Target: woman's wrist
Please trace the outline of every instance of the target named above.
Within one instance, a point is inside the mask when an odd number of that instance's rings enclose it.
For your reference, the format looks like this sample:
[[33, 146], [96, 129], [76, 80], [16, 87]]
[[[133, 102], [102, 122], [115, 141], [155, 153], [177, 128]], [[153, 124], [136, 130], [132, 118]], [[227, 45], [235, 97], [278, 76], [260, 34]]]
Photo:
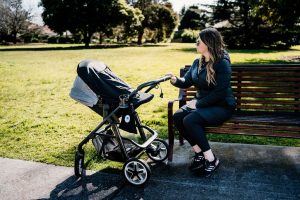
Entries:
[[170, 82], [173, 84], [175, 84], [177, 80], [177, 78], [178, 77], [175, 76], [171, 77]]

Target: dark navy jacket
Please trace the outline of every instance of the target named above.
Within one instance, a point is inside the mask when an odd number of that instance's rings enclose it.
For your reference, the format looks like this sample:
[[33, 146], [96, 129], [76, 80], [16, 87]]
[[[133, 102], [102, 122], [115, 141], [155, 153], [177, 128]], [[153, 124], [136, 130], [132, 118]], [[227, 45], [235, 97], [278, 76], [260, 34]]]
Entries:
[[231, 68], [230, 59], [227, 53], [221, 60], [214, 64], [216, 86], [212, 82], [209, 86], [206, 80], [207, 71], [206, 68], [206, 64], [203, 65], [200, 71], [198, 69], [199, 63], [199, 59], [195, 60], [190, 68], [182, 78], [177, 78], [177, 81], [173, 85], [180, 88], [187, 88], [194, 85], [197, 90], [196, 98], [197, 100], [196, 107], [198, 108], [202, 107], [217, 106], [215, 105], [235, 108], [236, 104], [235, 98], [233, 94], [230, 82], [231, 78], [231, 72], [232, 72]]

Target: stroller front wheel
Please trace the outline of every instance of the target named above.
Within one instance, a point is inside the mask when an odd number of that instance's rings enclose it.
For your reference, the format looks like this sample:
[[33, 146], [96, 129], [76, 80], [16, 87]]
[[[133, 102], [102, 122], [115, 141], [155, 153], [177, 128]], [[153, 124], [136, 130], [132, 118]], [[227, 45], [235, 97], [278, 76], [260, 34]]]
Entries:
[[83, 175], [84, 165], [84, 154], [82, 154], [77, 151], [75, 155], [75, 159], [74, 168], [75, 176], [77, 177], [81, 177]]
[[126, 162], [123, 167], [123, 173], [126, 180], [126, 181], [132, 185], [139, 186], [141, 186], [148, 182], [151, 173], [149, 165], [144, 161], [136, 158], [132, 158], [127, 161]]
[[157, 138], [150, 144], [149, 148], [147, 148], [146, 153], [150, 159], [154, 161], [155, 162], [161, 162], [165, 161], [168, 157], [169, 151], [169, 147], [167, 143], [164, 140]]

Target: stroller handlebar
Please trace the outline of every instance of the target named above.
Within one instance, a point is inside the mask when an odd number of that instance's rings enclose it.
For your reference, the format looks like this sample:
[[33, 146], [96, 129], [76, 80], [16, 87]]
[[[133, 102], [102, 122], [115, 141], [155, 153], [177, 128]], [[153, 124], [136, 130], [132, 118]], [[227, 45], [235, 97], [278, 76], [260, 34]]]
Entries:
[[171, 79], [171, 75], [166, 75], [158, 79], [150, 81], [143, 83], [136, 88], [138, 89], [136, 89], [129, 95], [129, 99], [133, 97], [136, 93], [146, 87], [151, 86], [144, 92], [146, 93], [148, 92], [155, 87], [160, 83]]
[[166, 75], [161, 78], [156, 80], [158, 83], [166, 81], [171, 79], [171, 75]]

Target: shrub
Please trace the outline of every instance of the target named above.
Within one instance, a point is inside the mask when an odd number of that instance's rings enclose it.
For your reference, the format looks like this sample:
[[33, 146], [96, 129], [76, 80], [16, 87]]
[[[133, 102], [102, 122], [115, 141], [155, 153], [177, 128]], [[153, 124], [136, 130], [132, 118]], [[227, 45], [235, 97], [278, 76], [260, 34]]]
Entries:
[[184, 29], [181, 35], [182, 41], [182, 42], [193, 43], [197, 40], [199, 32], [199, 30]]
[[50, 43], [54, 44], [58, 43], [58, 37], [54, 36], [52, 36], [48, 38], [48, 43]]
[[74, 41], [73, 42], [72, 38], [67, 37], [63, 36], [59, 36], [61, 37], [58, 37], [58, 43], [63, 44], [69, 43], [73, 43]]
[[40, 42], [38, 38], [34, 38], [30, 41], [33, 43], [37, 43]]

